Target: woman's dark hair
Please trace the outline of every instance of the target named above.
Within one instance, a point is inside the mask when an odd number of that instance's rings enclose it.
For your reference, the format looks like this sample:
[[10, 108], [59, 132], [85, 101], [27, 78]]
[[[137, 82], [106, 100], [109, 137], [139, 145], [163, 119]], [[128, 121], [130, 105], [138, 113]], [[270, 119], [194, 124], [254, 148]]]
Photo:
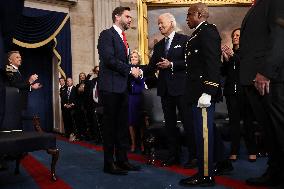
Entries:
[[237, 28], [233, 30], [231, 34], [231, 38], [233, 38], [234, 33], [239, 30], [241, 30], [241, 28]]

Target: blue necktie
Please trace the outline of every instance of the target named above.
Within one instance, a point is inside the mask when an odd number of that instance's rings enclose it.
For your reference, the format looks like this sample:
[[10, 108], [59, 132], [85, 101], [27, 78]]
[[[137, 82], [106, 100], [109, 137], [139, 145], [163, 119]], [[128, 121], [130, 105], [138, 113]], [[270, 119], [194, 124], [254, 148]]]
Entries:
[[165, 46], [164, 53], [165, 51], [165, 56], [167, 56], [170, 46], [170, 42], [169, 37], [165, 37]]

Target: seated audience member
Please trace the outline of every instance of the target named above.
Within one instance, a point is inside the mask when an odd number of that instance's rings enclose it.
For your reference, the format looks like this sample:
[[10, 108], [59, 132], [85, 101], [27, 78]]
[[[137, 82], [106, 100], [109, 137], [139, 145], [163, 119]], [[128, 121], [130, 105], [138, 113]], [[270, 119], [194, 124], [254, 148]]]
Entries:
[[[144, 129], [141, 122], [141, 116], [142, 96], [142, 92], [145, 87], [144, 82], [145, 79], [140, 77], [136, 78], [132, 76], [133, 77], [130, 77], [129, 104], [129, 108], [128, 121], [131, 140], [131, 152], [134, 152], [136, 148], [137, 141], [135, 140], [138, 138], [137, 135], [139, 132], [139, 138], [141, 150], [142, 152], [144, 151], [144, 147], [143, 140]], [[140, 63], [140, 56], [138, 51], [137, 50], [133, 50], [130, 54], [130, 62], [134, 67], [139, 65]]]
[[69, 137], [69, 140], [72, 141], [76, 140], [76, 135], [75, 137], [76, 131], [76, 127], [75, 114], [76, 100], [77, 96], [76, 89], [73, 85], [73, 81], [72, 78], [67, 78], [67, 90], [65, 90], [62, 94], [61, 100], [63, 104], [63, 109], [64, 111], [63, 118], [65, 133], [66, 137]]
[[256, 159], [256, 146], [254, 134], [253, 121], [253, 112], [248, 101], [244, 98], [243, 91], [240, 85], [240, 65], [239, 48], [240, 28], [237, 29], [233, 30], [231, 37], [232, 37], [233, 49], [225, 45], [222, 47], [223, 63], [221, 70], [223, 76], [225, 76], [224, 95], [226, 98], [227, 107], [228, 111], [230, 127], [231, 139], [231, 150], [229, 159], [233, 161], [237, 160], [237, 155], [239, 154], [240, 144], [241, 131], [240, 126], [241, 116], [241, 112], [243, 112], [242, 117], [243, 117], [245, 133], [245, 137], [244, 137], [248, 152], [249, 155], [248, 160], [253, 163]]

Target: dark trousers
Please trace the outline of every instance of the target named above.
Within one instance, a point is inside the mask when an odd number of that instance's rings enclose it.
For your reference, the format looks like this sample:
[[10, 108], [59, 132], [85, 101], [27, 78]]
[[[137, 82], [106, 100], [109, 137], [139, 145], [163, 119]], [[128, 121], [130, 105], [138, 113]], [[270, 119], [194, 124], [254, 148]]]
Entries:
[[241, 97], [236, 94], [234, 95], [227, 95], [226, 97], [226, 101], [228, 112], [230, 128], [231, 149], [231, 151], [230, 153], [234, 155], [239, 154], [240, 144], [241, 131], [240, 127], [241, 115]]
[[[266, 111], [265, 112], [264, 101], [263, 103], [264, 99], [263, 97], [259, 95], [258, 91], [256, 90], [254, 86], [244, 86], [243, 88], [244, 92], [244, 96], [243, 100], [244, 106], [244, 116], [243, 114], [245, 133], [245, 140], [249, 155], [250, 154], [256, 154], [256, 138], [254, 133], [255, 129], [252, 123], [255, 119], [257, 121], [259, 126], [263, 129], [262, 135], [266, 138], [267, 133], [265, 128], [270, 125], [270, 122], [269, 117]], [[270, 148], [268, 143], [265, 148]]]
[[264, 96], [264, 103], [266, 112], [270, 119], [270, 123], [265, 125], [265, 131], [268, 135], [267, 136], [268, 138], [267, 143], [269, 147], [269, 158], [268, 162], [270, 170], [276, 176], [280, 176], [284, 180], [284, 160], [283, 162], [284, 156], [284, 83], [276, 83], [270, 82], [270, 93]]
[[191, 105], [185, 103], [184, 97], [182, 96], [162, 96], [161, 99], [162, 107], [164, 115], [165, 122], [165, 126], [167, 135], [169, 150], [169, 157], [174, 157], [178, 159], [179, 158], [180, 148], [180, 140], [179, 142], [180, 137], [180, 133], [178, 128], [177, 127], [177, 114], [176, 109], [178, 109], [184, 129], [187, 141], [186, 141], [189, 152], [189, 155], [188, 160], [190, 160], [196, 158], [196, 148], [194, 136], [193, 123], [192, 112]]
[[105, 164], [114, 162], [114, 154], [117, 161], [128, 161], [127, 155], [127, 151], [129, 146], [128, 121], [128, 93], [112, 93], [108, 92], [100, 91], [103, 108], [103, 130], [104, 160]]
[[85, 106], [82, 102], [82, 104], [78, 104], [76, 108], [76, 115], [75, 117], [77, 129], [78, 135], [81, 137], [86, 135], [87, 133], [87, 111]]
[[244, 133], [244, 140], [247, 148], [248, 154], [252, 155], [256, 154], [256, 142], [254, 133], [255, 131], [254, 125], [253, 123], [255, 118], [251, 103], [249, 102], [247, 97], [245, 97], [243, 91], [239, 92], [241, 93], [226, 96], [226, 100], [228, 112], [230, 127], [231, 148], [231, 152], [229, 152], [233, 155], [238, 155], [240, 147], [241, 129], [240, 121], [243, 119]]
[[67, 137], [69, 137], [71, 133], [72, 133], [76, 134], [76, 130], [75, 113], [75, 109], [73, 108], [63, 108], [62, 111], [63, 121], [64, 125], [65, 135]]
[[[201, 176], [213, 176], [214, 164], [214, 120], [215, 104], [211, 104], [211, 106], [207, 108], [203, 108], [206, 110], [206, 115], [208, 116], [203, 117], [202, 113], [202, 109], [197, 107], [196, 105], [193, 105], [192, 109], [193, 113], [194, 126], [195, 136], [197, 147], [198, 170], [198, 174]], [[208, 141], [207, 151], [205, 150], [204, 146], [204, 139], [207, 139]], [[204, 124], [208, 131], [207, 135], [204, 131]], [[208, 170], [208, 175], [206, 175], [206, 173], [204, 167]], [[209, 155], [205, 158], [206, 160], [205, 162], [204, 157], [207, 153]], [[207, 122], [203, 122], [206, 118]]]

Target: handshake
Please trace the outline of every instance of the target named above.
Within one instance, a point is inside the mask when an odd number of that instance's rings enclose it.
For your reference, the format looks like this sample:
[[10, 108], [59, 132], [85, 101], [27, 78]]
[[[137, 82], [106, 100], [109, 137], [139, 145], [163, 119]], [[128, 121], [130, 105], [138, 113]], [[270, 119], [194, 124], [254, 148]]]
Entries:
[[31, 89], [35, 90], [40, 88], [43, 86], [38, 82], [34, 82], [38, 79], [38, 75], [36, 74], [34, 74], [30, 76], [28, 81], [30, 85]]
[[132, 76], [135, 76], [133, 77], [138, 78], [140, 75], [142, 78], [143, 72], [140, 68], [136, 67], [132, 67], [131, 70], [131, 72], [130, 72]]

